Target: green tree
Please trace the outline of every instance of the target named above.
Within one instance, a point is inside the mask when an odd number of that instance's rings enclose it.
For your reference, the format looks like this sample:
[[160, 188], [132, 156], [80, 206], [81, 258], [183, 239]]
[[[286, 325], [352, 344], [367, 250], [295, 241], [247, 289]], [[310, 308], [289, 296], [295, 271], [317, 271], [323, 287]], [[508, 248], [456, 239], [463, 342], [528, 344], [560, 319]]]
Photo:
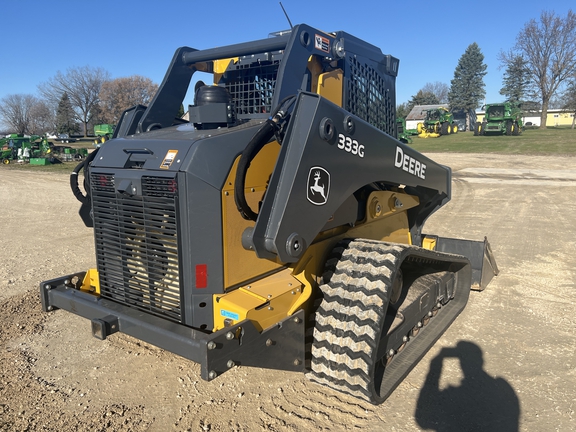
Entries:
[[433, 105], [440, 104], [440, 102], [434, 93], [429, 91], [425, 91], [421, 89], [417, 93], [417, 94], [412, 96], [412, 97], [408, 103], [408, 111], [411, 111], [414, 106], [421, 105]]
[[503, 86], [500, 90], [500, 94], [506, 97], [506, 102], [518, 104], [524, 101], [529, 83], [528, 73], [529, 74], [526, 62], [522, 55], [515, 55], [507, 65], [503, 78]]
[[486, 74], [487, 65], [484, 62], [484, 57], [477, 43], [475, 42], [468, 46], [464, 53], [459, 60], [454, 73], [454, 77], [451, 81], [451, 86], [448, 95], [449, 104], [452, 110], [464, 110], [467, 114], [467, 125], [469, 125], [469, 110], [474, 110], [478, 107], [485, 96], [485, 92], [483, 78]]
[[75, 120], [76, 116], [73, 108], [69, 98], [67, 92], [64, 92], [58, 104], [56, 112], [56, 132], [60, 134], [61, 133], [73, 134], [78, 132], [78, 126]]
[[104, 124], [109, 123], [101, 109], [101, 104], [97, 104], [99, 105], [94, 106], [92, 110], [92, 117], [90, 122], [89, 123], [89, 129], [87, 130], [93, 131], [95, 125]]
[[399, 118], [407, 118], [405, 117], [409, 114], [410, 110], [407, 103], [400, 103], [396, 108], [396, 117]]
[[499, 59], [503, 65], [507, 66], [513, 62], [517, 55], [521, 55], [525, 59], [530, 83], [537, 92], [541, 103], [541, 123], [540, 128], [546, 128], [546, 120], [550, 102], [561, 87], [576, 71], [576, 14], [570, 9], [565, 17], [557, 16], [554, 12], [542, 11], [539, 21], [532, 19], [525, 25], [517, 36], [515, 46], [508, 52], [500, 52]]

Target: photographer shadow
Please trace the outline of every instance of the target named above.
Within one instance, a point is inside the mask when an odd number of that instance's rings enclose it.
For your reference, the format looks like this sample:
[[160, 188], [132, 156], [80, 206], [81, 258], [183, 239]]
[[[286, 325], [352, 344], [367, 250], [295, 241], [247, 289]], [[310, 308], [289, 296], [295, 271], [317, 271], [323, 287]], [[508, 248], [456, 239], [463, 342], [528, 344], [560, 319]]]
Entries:
[[[493, 431], [519, 431], [520, 403], [514, 390], [507, 381], [500, 377], [496, 378], [490, 376], [483, 369], [483, 356], [481, 348], [477, 345], [468, 341], [460, 341], [455, 348], [443, 348], [439, 354], [431, 361], [430, 368], [424, 385], [420, 393], [414, 417], [421, 428], [442, 432]], [[449, 386], [440, 390], [440, 378], [442, 373], [443, 363], [445, 358], [458, 358], [464, 377], [459, 386]]]

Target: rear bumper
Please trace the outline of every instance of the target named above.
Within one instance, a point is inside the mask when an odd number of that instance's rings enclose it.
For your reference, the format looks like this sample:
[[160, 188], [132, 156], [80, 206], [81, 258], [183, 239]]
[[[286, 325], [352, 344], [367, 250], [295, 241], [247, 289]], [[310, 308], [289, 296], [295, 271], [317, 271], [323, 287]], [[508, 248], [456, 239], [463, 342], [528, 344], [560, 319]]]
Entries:
[[304, 371], [305, 341], [304, 311], [300, 311], [260, 333], [248, 319], [214, 333], [207, 333], [173, 322], [163, 319], [80, 290], [72, 282], [76, 277], [82, 281], [86, 272], [82, 272], [43, 282], [39, 285], [43, 310], [47, 312], [59, 309], [63, 309], [90, 320], [92, 324], [92, 334], [101, 340], [118, 331], [179, 355], [201, 364], [201, 378], [210, 381], [236, 365], [250, 366], [295, 371]]

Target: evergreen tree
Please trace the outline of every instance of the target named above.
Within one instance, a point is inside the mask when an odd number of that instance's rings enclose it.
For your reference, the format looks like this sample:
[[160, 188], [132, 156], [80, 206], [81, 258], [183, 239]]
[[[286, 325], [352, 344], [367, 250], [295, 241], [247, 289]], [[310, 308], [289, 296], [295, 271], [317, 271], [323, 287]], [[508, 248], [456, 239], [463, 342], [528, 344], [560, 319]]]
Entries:
[[64, 92], [58, 104], [56, 115], [56, 124], [57, 134], [65, 133], [70, 134], [78, 132], [78, 126], [75, 120], [75, 113], [67, 93]]
[[503, 80], [503, 86], [500, 91], [500, 94], [506, 97], [506, 102], [517, 104], [525, 100], [524, 99], [529, 80], [528, 72], [526, 62], [521, 55], [516, 55], [507, 65]]
[[411, 111], [414, 106], [419, 105], [435, 105], [440, 104], [439, 100], [433, 92], [427, 91], [419, 90], [417, 94], [412, 97], [408, 104], [408, 112]]
[[[459, 60], [454, 73], [454, 77], [451, 82], [451, 87], [448, 96], [449, 103], [452, 110], [456, 110], [461, 109], [468, 113], [469, 110], [475, 110], [480, 104], [485, 95], [485, 93], [483, 78], [486, 74], [487, 65], [484, 62], [484, 56], [476, 42], [473, 42], [466, 50]], [[470, 121], [467, 117], [467, 125]]]
[[399, 118], [404, 118], [409, 114], [410, 110], [407, 103], [400, 103], [396, 108], [396, 117]]

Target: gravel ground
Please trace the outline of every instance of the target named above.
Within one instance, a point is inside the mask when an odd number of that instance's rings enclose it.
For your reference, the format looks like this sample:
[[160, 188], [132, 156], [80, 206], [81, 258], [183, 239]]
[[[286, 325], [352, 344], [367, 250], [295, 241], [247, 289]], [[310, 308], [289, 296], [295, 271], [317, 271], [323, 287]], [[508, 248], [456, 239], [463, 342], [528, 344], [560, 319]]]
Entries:
[[576, 257], [576, 164], [574, 158], [443, 154], [431, 154], [431, 158], [454, 168], [453, 200], [427, 223], [426, 233], [479, 240], [488, 235], [501, 272], [483, 293], [473, 292], [464, 312], [382, 406], [374, 406], [308, 382], [302, 374], [238, 367], [209, 383], [201, 380], [198, 365], [119, 333], [102, 342], [91, 337], [89, 321], [64, 311], [42, 313], [38, 293], [38, 282], [94, 267], [93, 231], [84, 227], [77, 215], [78, 203], [69, 191], [67, 175], [0, 169], [0, 236], [1, 242], [0, 289], [0, 430], [11, 431], [181, 431], [326, 430], [465, 431], [484, 430], [561, 431], [575, 430], [575, 328], [576, 306], [574, 300]]

